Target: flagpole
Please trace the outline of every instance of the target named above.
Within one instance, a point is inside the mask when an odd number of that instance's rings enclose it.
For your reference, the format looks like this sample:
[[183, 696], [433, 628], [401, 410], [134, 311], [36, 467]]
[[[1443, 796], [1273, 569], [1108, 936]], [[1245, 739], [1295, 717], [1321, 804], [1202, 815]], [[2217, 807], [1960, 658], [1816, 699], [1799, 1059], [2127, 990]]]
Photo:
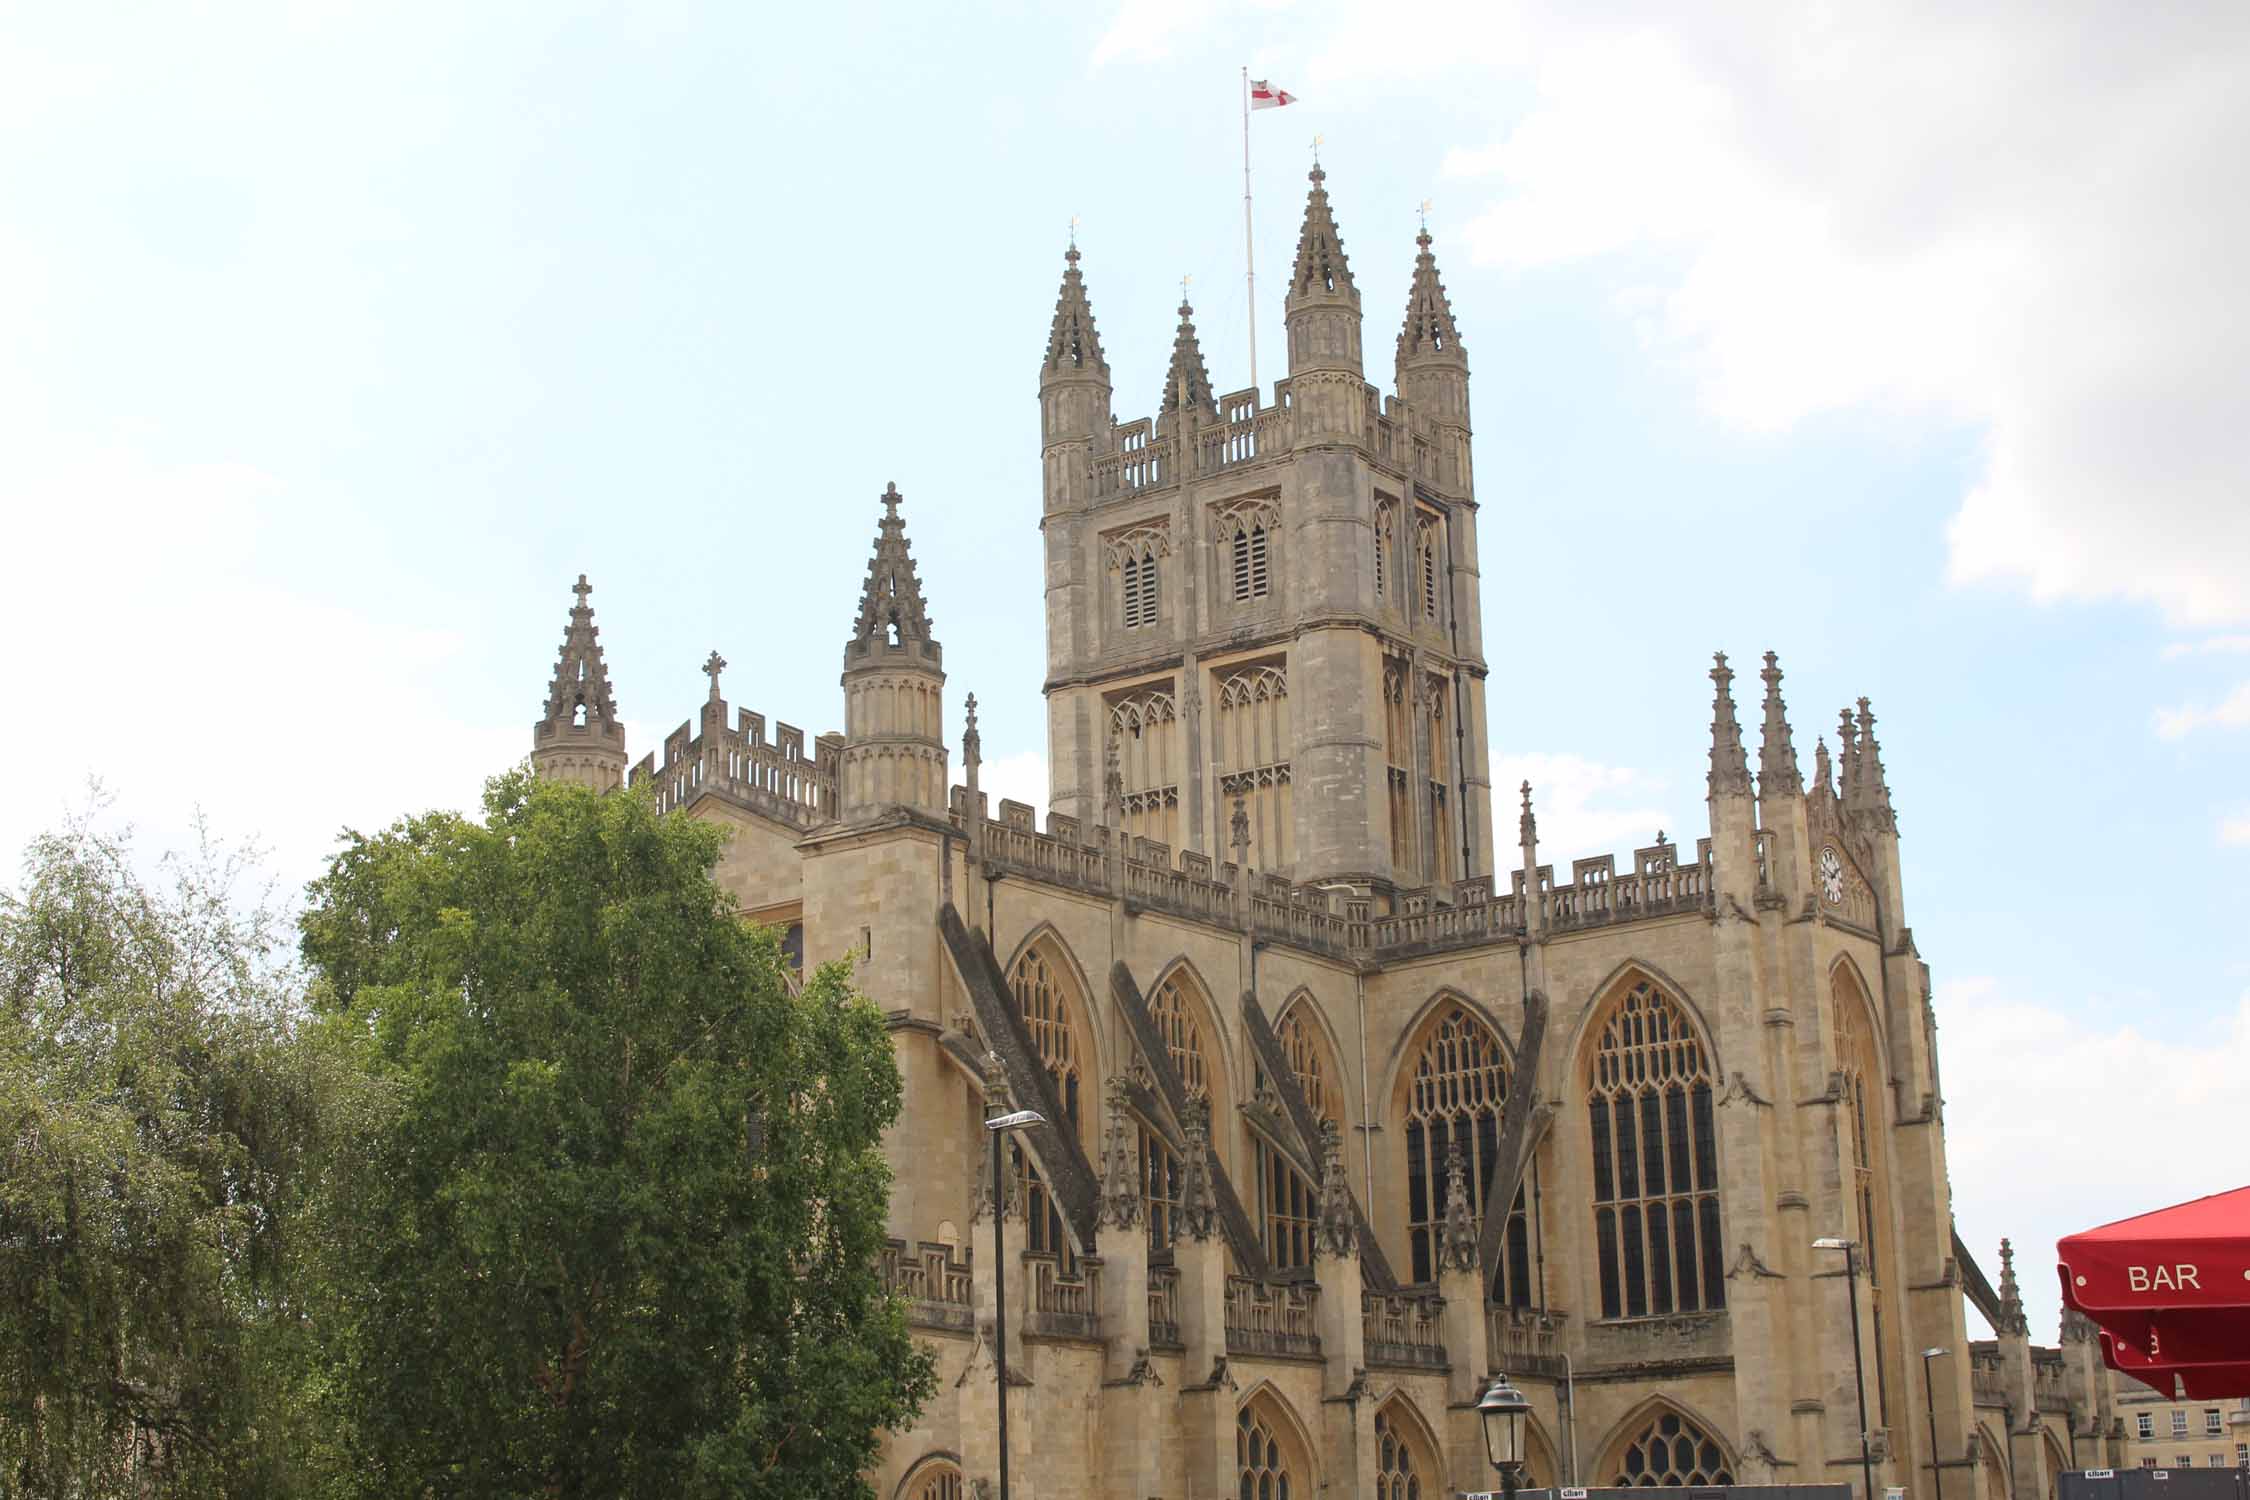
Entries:
[[1254, 259], [1252, 229], [1251, 173], [1249, 124], [1250, 100], [1247, 68], [1245, 64], [1242, 70], [1242, 100], [1246, 274], [1249, 364], [1254, 404], [1257, 400], [1258, 383], [1255, 328], [1256, 314]]

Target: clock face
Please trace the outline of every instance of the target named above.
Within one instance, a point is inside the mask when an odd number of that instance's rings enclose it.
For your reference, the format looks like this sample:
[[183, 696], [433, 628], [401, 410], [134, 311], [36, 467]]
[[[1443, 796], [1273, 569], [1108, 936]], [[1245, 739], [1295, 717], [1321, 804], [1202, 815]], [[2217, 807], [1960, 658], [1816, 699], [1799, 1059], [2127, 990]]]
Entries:
[[1830, 905], [1839, 905], [1842, 899], [1844, 882], [1842, 861], [1834, 847], [1823, 847], [1817, 859], [1817, 873], [1822, 894]]

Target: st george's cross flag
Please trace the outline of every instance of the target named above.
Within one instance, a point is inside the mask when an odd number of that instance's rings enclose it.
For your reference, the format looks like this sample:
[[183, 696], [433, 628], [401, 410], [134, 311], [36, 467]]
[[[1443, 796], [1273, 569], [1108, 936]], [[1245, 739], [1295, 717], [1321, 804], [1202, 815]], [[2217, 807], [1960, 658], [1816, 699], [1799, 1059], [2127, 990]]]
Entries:
[[1277, 108], [1297, 102], [1297, 96], [1272, 86], [1267, 80], [1255, 80], [1250, 85], [1250, 102], [1253, 109]]

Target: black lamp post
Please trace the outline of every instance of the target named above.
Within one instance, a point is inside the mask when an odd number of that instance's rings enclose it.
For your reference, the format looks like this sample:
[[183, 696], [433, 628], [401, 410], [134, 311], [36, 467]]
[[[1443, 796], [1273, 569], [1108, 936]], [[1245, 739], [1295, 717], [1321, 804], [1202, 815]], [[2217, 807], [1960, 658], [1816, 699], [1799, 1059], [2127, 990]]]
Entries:
[[1812, 1242], [1812, 1248], [1819, 1250], [1841, 1250], [1846, 1258], [1847, 1290], [1851, 1322], [1864, 1492], [1864, 1500], [1874, 1500], [1871, 1453], [1867, 1425], [1862, 1352], [1856, 1291], [1856, 1241], [1825, 1236]]
[[1934, 1385], [1931, 1379], [1930, 1362], [1934, 1358], [1947, 1356], [1951, 1351], [1945, 1348], [1930, 1348], [1923, 1351], [1921, 1356], [1925, 1369], [1925, 1391], [1928, 1414], [1930, 1445], [1935, 1500], [1943, 1500], [1942, 1476], [1934, 1404]]
[[986, 1123], [991, 1142], [991, 1170], [995, 1299], [994, 1341], [998, 1394], [999, 1500], [1007, 1500], [1009, 1492], [1008, 1375], [1006, 1352], [1005, 1269], [1003, 1240], [1006, 1192], [1002, 1158], [1003, 1135], [1045, 1121], [1037, 1111], [1020, 1110], [987, 1118]]
[[1524, 1419], [1529, 1410], [1529, 1402], [1502, 1372], [1496, 1376], [1477, 1404], [1489, 1461], [1500, 1477], [1504, 1495], [1510, 1500], [1516, 1495], [1521, 1479]]

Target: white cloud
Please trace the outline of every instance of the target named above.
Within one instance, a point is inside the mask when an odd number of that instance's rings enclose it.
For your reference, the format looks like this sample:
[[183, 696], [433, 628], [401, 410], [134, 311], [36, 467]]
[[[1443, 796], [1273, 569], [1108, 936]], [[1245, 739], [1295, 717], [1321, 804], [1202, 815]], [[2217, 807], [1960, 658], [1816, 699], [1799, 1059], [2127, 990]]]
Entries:
[[2237, 847], [2250, 846], [2250, 816], [2223, 818], [2218, 829], [2218, 841], [2224, 845]]
[[[1556, 0], [1408, 0], [1375, 8], [1333, 2], [1293, 17], [1292, 29], [1315, 54], [1311, 83], [1338, 98], [1387, 86], [1446, 91], [1459, 108], [1498, 110], [1494, 135], [1453, 149], [1445, 170], [1486, 200], [1465, 234], [1478, 261], [1523, 270], [1632, 250], [1654, 282], [1622, 296], [1656, 355], [1686, 367], [1715, 417], [1745, 431], [1779, 431], [1825, 411], [1873, 409], [1982, 432], [1977, 467], [1946, 530], [1952, 582], [2018, 586], [2040, 601], [2128, 598], [2188, 627], [2250, 621], [2250, 424], [2240, 420], [2240, 372], [2250, 337], [2250, 295], [2237, 270], [2250, 255], [2250, 197], [2235, 191], [2240, 140], [2250, 135], [2250, 9], [2231, 5], [2114, 12], [2034, 5], [1765, 6], [1687, 11], [1645, 0], [1589, 8]], [[1121, 38], [1180, 34], [1149, 27], [1171, 0], [1129, 0], [1104, 45], [1106, 57], [1138, 56]]]
[[1515, 851], [1520, 784], [1531, 782], [1541, 863], [1551, 865], [1565, 879], [1572, 859], [1619, 853], [1650, 844], [1660, 829], [1673, 841], [1691, 846], [1703, 829], [1684, 826], [1667, 806], [1663, 779], [1629, 768], [1602, 764], [1576, 754], [1534, 752], [1497, 757], [1493, 771], [1495, 867], [1505, 873], [1521, 863]]
[[448, 632], [387, 627], [337, 601], [256, 581], [247, 562], [265, 510], [290, 501], [272, 477], [244, 465], [161, 463], [120, 447], [45, 449], [0, 458], [0, 491], [18, 499], [0, 582], [10, 639], [26, 643], [13, 665], [14, 690], [49, 732], [0, 740], [0, 779], [30, 792], [0, 805], [0, 863], [82, 798], [85, 777], [99, 776], [151, 851], [183, 845], [199, 806], [223, 836], [262, 843], [276, 875], [289, 887], [315, 874], [339, 826], [378, 827], [407, 809], [476, 806], [483, 778], [523, 756], [529, 726], [463, 723], [439, 709], [427, 684], [465, 644]]
[[2177, 740], [2198, 729], [2208, 727], [2241, 727], [2250, 724], [2250, 680], [2237, 685], [2223, 700], [2209, 707], [2190, 705], [2157, 711], [2156, 720], [2157, 734], [2165, 740]]
[[1027, 804], [1036, 810], [1039, 821], [1043, 826], [1048, 805], [1049, 777], [1044, 753], [1034, 750], [1027, 750], [983, 761], [979, 774], [980, 788], [985, 794], [991, 815], [997, 816], [999, 801], [1009, 799]]
[[2192, 655], [2211, 654], [2250, 654], [2250, 635], [2219, 635], [2192, 642], [2177, 642], [2167, 645], [2161, 653], [2162, 659], [2168, 661], [2178, 660]]
[[2133, 1020], [2091, 1022], [2013, 995], [1990, 977], [1942, 983], [1935, 998], [1946, 1109], [1946, 1138], [1957, 1228], [1989, 1276], [1998, 1279], [1998, 1239], [2010, 1235], [2017, 1247], [2017, 1270], [2035, 1338], [2053, 1339], [2060, 1313], [2052, 1247], [2064, 1234], [2242, 1184], [2250, 1174], [2240, 1143], [2242, 1080], [2250, 1071], [2250, 991], [2202, 1021], [2181, 1021], [2162, 1035], [2146, 1035]]

